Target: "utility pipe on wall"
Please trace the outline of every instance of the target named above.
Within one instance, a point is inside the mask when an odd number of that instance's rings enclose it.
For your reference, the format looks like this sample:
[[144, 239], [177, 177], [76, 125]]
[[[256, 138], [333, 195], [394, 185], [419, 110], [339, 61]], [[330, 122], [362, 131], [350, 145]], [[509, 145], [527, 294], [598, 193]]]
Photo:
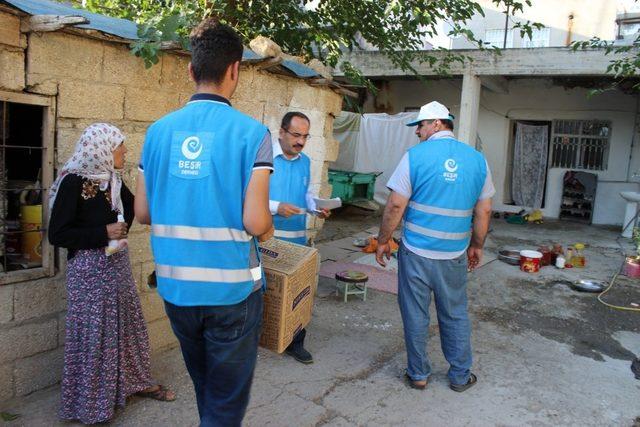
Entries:
[[570, 13], [568, 17], [567, 35], [565, 43], [566, 47], [570, 45], [572, 41], [572, 29], [574, 21], [574, 14]]

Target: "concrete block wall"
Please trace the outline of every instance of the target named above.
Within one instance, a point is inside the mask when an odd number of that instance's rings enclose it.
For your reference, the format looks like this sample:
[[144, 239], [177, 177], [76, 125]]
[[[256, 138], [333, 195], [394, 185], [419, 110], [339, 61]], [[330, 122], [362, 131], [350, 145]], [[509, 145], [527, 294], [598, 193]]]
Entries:
[[[104, 41], [65, 32], [56, 32], [24, 35], [20, 31], [20, 17], [0, 10], [0, 91], [31, 93], [55, 97], [57, 107], [56, 124], [56, 165], [60, 168], [73, 151], [76, 141], [85, 127], [94, 122], [109, 122], [123, 130], [127, 137], [127, 162], [123, 175], [126, 183], [133, 191], [137, 172], [137, 163], [147, 127], [155, 120], [184, 104], [194, 91], [187, 74], [188, 56], [172, 54], [162, 56], [160, 62], [150, 69], [145, 69], [142, 61], [131, 54], [125, 44]], [[60, 267], [54, 277], [0, 286], [0, 401], [30, 393], [58, 382], [62, 371], [66, 308], [65, 269], [66, 251], [59, 250]], [[281, 115], [296, 108], [312, 117], [311, 138], [306, 152], [313, 160], [312, 184], [325, 196], [330, 195], [325, 165], [337, 156], [337, 142], [332, 139], [332, 120], [341, 110], [342, 97], [326, 88], [313, 88], [303, 81], [243, 66], [238, 89], [231, 101], [235, 107], [264, 123], [277, 135]], [[155, 267], [149, 245], [149, 228], [136, 223], [129, 234], [130, 257], [153, 352], [173, 346], [176, 342], [165, 314], [161, 298], [146, 286], [146, 279]], [[322, 223], [311, 223], [313, 228], [320, 228]]]

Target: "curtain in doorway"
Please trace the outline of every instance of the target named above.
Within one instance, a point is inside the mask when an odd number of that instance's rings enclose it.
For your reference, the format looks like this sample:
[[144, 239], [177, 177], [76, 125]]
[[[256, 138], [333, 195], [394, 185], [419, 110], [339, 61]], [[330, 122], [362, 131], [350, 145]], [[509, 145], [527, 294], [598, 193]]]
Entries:
[[516, 129], [512, 175], [512, 197], [515, 204], [526, 208], [541, 209], [545, 187], [546, 170], [548, 151], [548, 141], [549, 125], [532, 125], [521, 122], [516, 122]]

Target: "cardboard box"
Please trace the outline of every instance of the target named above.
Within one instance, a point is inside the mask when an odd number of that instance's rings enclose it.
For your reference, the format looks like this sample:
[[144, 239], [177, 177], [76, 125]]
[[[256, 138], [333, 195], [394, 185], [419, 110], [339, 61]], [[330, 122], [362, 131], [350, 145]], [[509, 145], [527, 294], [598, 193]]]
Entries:
[[260, 250], [267, 283], [267, 290], [264, 297], [264, 308], [262, 332], [260, 339], [261, 346], [277, 352], [282, 353], [291, 342], [295, 334], [306, 326], [311, 319], [318, 277], [318, 251], [313, 248], [275, 239], [260, 244]]

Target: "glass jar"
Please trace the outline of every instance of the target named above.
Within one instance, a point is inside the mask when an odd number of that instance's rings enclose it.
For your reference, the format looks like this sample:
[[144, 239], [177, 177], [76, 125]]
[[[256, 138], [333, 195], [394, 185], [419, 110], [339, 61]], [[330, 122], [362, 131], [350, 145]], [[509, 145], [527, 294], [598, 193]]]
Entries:
[[549, 247], [545, 245], [543, 245], [538, 248], [538, 250], [542, 255], [541, 264], [542, 266], [546, 266], [551, 265], [552, 261], [552, 253]]
[[586, 263], [586, 261], [584, 253], [584, 244], [580, 243], [576, 243], [574, 246], [575, 251], [574, 252], [571, 263], [572, 263], [574, 267], [581, 268], [585, 267]]
[[555, 261], [558, 255], [562, 255], [564, 254], [563, 249], [561, 245], [557, 243], [555, 243], [553, 244], [552, 255], [552, 264], [555, 264]]
[[575, 251], [573, 247], [574, 246], [569, 246], [566, 251], [565, 256], [565, 267], [568, 268], [572, 268], [574, 264], [572, 264]]

